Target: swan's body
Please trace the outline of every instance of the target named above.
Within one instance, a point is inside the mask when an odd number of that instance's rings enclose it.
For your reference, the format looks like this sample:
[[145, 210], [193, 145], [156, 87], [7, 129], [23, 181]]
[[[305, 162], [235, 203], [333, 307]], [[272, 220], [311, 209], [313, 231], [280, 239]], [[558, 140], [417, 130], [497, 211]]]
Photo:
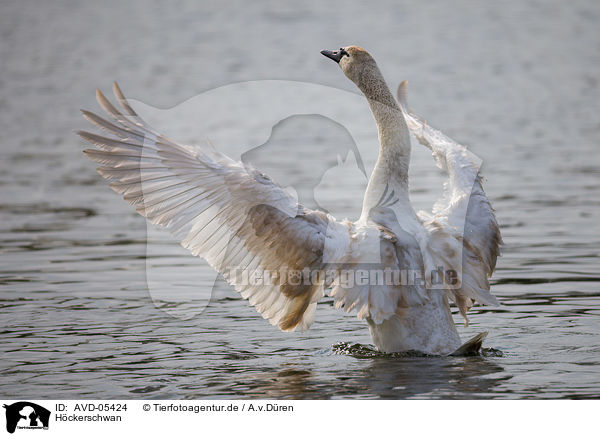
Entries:
[[[366, 319], [375, 345], [383, 352], [415, 350], [431, 354], [450, 354], [461, 345], [450, 311], [449, 300], [455, 302], [464, 316], [475, 300], [489, 305], [498, 303], [489, 292], [488, 278], [495, 267], [500, 237], [494, 214], [481, 186], [476, 161], [464, 148], [422, 123], [406, 109], [405, 84], [400, 87], [401, 107], [396, 103], [371, 56], [363, 49], [353, 46], [336, 52], [322, 52], [339, 63], [344, 72], [366, 96], [378, 127], [380, 152], [364, 197], [361, 217], [356, 222], [338, 221], [331, 215], [303, 208], [285, 191], [261, 173], [216, 151], [179, 144], [155, 132], [138, 117], [115, 84], [114, 91], [123, 113], [114, 108], [98, 90], [98, 101], [113, 121], [108, 121], [84, 111], [85, 118], [120, 139], [112, 139], [85, 132], [79, 134], [100, 149], [85, 151], [89, 157], [100, 164], [99, 173], [112, 182], [110, 186], [153, 223], [171, 230], [193, 254], [204, 257], [265, 318], [283, 330], [307, 329], [312, 323], [317, 302], [328, 288], [337, 308], [356, 310], [359, 319]], [[410, 157], [409, 128], [419, 141], [430, 148], [438, 164], [449, 173], [445, 196], [436, 205], [432, 214], [414, 213], [408, 194], [408, 169]], [[362, 271], [396, 271], [395, 280], [346, 281], [344, 274]], [[458, 271], [458, 280], [433, 289], [429, 273], [441, 269], [445, 271]], [[271, 282], [254, 283], [246, 279], [256, 271], [269, 271]], [[401, 271], [410, 273], [419, 272], [424, 281], [398, 281]], [[294, 272], [305, 272], [300, 280]]]

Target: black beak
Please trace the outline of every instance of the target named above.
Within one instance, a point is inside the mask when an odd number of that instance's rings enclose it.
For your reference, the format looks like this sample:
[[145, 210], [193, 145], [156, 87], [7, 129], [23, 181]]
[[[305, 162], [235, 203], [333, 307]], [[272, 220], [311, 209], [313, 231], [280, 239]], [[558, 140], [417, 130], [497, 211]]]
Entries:
[[349, 56], [349, 55], [343, 48], [339, 48], [341, 49], [335, 51], [327, 50], [322, 50], [320, 53], [329, 58], [333, 60], [337, 63], [339, 63], [343, 56]]

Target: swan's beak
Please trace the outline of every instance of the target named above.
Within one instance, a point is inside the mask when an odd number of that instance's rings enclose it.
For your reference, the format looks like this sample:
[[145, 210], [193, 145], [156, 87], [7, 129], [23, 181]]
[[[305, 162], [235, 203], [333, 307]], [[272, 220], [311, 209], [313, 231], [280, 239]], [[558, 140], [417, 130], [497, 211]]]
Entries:
[[337, 63], [339, 63], [342, 57], [343, 57], [345, 53], [346, 52], [342, 49], [334, 51], [328, 50], [322, 50], [320, 53], [325, 56], [333, 60]]

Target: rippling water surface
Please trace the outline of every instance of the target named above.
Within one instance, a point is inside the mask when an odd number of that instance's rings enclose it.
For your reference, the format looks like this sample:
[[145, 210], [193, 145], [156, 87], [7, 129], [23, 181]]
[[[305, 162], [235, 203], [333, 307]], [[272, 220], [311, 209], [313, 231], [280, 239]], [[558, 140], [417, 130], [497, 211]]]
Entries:
[[[0, 5], [0, 148], [0, 351], [1, 396], [46, 398], [600, 398], [600, 158], [600, 95], [597, 76], [600, 48], [597, 26], [600, 10], [596, 2], [515, 2], [502, 5], [382, 3], [369, 6], [322, 7], [319, 3], [222, 8], [218, 5], [122, 3], [75, 3], [60, 1], [42, 5], [22, 2]], [[410, 81], [410, 100], [416, 112], [482, 157], [487, 190], [496, 210], [506, 245], [492, 283], [502, 307], [473, 307], [467, 329], [455, 315], [463, 339], [488, 330], [483, 356], [435, 358], [420, 356], [388, 357], [371, 351], [367, 325], [333, 308], [328, 297], [319, 304], [315, 324], [306, 334], [283, 333], [270, 326], [227, 285], [215, 279], [212, 272], [166, 237], [147, 231], [145, 221], [108, 188], [81, 153], [83, 145], [71, 130], [86, 127], [77, 110], [94, 108], [94, 88], [118, 79], [126, 94], [147, 104], [144, 112], [177, 140], [202, 143], [208, 138], [217, 148], [241, 154], [285, 185], [294, 185], [301, 201], [315, 202], [339, 216], [355, 217], [366, 180], [351, 158], [314, 180], [307, 178], [323, 160], [314, 146], [331, 140], [348, 141], [347, 130], [316, 115], [291, 118], [274, 129], [266, 153], [248, 152], [270, 137], [257, 127], [265, 103], [284, 112], [289, 101], [259, 94], [254, 101], [233, 95], [216, 105], [202, 106], [188, 118], [150, 109], [171, 107], [219, 86], [259, 79], [293, 80], [353, 91], [352, 85], [318, 50], [356, 43], [373, 52], [392, 88], [404, 78]], [[442, 178], [427, 153], [414, 143], [412, 173], [412, 199], [419, 208], [427, 208], [441, 191]], [[373, 162], [377, 135], [368, 113], [347, 111], [355, 120], [361, 157], [368, 171]], [[319, 102], [319, 92], [295, 98]], [[147, 280], [147, 275], [162, 267], [158, 281]], [[300, 189], [314, 184], [314, 197]]]

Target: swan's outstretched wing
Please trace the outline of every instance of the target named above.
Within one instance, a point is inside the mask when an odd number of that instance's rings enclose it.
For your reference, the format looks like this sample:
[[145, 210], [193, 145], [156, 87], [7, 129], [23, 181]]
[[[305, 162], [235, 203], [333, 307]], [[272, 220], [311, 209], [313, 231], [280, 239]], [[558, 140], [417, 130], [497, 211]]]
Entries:
[[286, 276], [285, 270], [319, 272], [325, 267], [325, 250], [329, 253], [330, 263], [347, 252], [349, 241], [349, 224], [336, 222], [332, 217], [323, 213], [304, 209], [286, 192], [263, 174], [216, 151], [179, 144], [153, 130], [132, 109], [116, 84], [113, 89], [121, 108], [119, 112], [99, 90], [96, 98], [109, 117], [110, 121], [83, 110], [84, 117], [114, 137], [106, 137], [83, 131], [78, 135], [98, 148], [84, 151], [88, 157], [101, 165], [97, 170], [103, 177], [111, 181], [110, 186], [152, 223], [168, 229], [181, 240], [181, 244], [195, 255], [203, 257], [272, 324], [283, 330], [307, 329], [312, 322], [317, 301], [323, 294], [324, 282], [299, 282], [297, 276]]
[[[466, 318], [466, 312], [473, 305], [473, 300], [486, 304], [498, 305], [497, 299], [489, 293], [489, 278], [494, 271], [502, 240], [493, 209], [483, 189], [479, 172], [480, 160], [464, 147], [442, 133], [430, 127], [409, 110], [407, 103], [407, 83], [403, 80], [398, 89], [398, 99], [410, 131], [419, 142], [429, 148], [438, 166], [447, 172], [448, 179], [444, 187], [444, 195], [434, 205], [432, 214], [420, 212], [420, 216], [430, 233], [433, 245], [438, 241], [448, 242], [448, 236], [457, 241], [462, 240], [462, 263], [456, 266], [456, 261], [461, 262], [461, 258], [453, 259], [451, 255], [446, 256], [446, 262], [449, 268], [454, 263], [458, 270], [462, 270], [462, 278], [461, 287], [452, 291], [450, 295]], [[445, 251], [443, 247], [435, 247], [442, 256]], [[448, 252], [454, 252], [450, 246]]]

